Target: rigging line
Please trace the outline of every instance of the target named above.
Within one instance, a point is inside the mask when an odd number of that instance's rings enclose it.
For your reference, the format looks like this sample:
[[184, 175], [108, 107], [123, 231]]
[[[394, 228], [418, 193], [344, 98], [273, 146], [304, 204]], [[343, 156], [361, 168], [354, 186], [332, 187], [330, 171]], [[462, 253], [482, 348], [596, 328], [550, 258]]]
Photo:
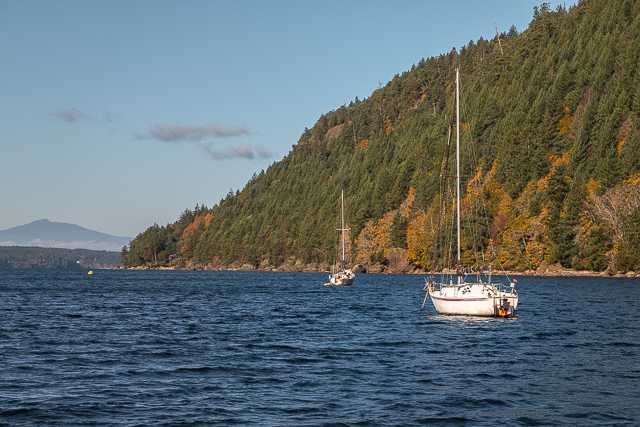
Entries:
[[[509, 281], [511, 281], [501, 261], [499, 256], [495, 256], [495, 246], [493, 243], [490, 248], [490, 255], [489, 264], [491, 264], [491, 261], [494, 257], [498, 262], [500, 268], [505, 275]], [[471, 132], [469, 130], [469, 150], [473, 158], [474, 163], [473, 164], [477, 165], [478, 159], [477, 154], [475, 150], [475, 144], [473, 144]], [[482, 186], [480, 181], [478, 184], [478, 193], [480, 197], [482, 202], [481, 204], [484, 215], [484, 218], [489, 218], [482, 191], [481, 192]], [[467, 120], [469, 116], [467, 111], [466, 102], [460, 102], [463, 106], [463, 112], [462, 114]], [[497, 227], [499, 231], [504, 232], [504, 231], [501, 227]], [[518, 246], [518, 249], [522, 255], [522, 251]], [[478, 262], [476, 253], [476, 262]], [[469, 125], [472, 122], [468, 121]], [[467, 94], [465, 92], [463, 96]]]
[[[438, 243], [440, 232], [441, 223], [444, 198], [444, 193], [446, 184], [446, 180], [448, 172], [448, 164], [453, 126], [454, 109], [456, 103], [452, 101], [452, 107], [449, 125], [445, 158], [443, 166], [441, 162], [441, 177], [440, 196], [437, 227], [432, 258], [432, 262], [431, 283], [433, 283]], [[444, 170], [442, 169], [444, 165]]]
[[441, 266], [443, 270], [446, 269], [450, 272], [447, 273], [443, 272], [443, 276], [447, 276], [451, 277], [450, 271], [452, 270], [453, 260], [454, 256], [453, 251], [454, 234], [456, 233], [455, 220], [455, 208], [453, 192], [452, 189], [453, 185], [450, 180], [445, 193], [445, 200], [450, 200], [451, 202], [444, 207], [443, 230], [443, 243], [441, 246], [441, 259], [442, 263]]
[[[460, 85], [461, 98], [465, 101], [461, 102], [462, 110], [463, 122], [468, 123], [466, 130], [468, 134], [467, 152], [469, 160], [469, 166], [472, 171], [477, 170], [478, 164], [478, 157], [471, 130], [471, 121], [469, 117], [468, 109], [466, 99], [466, 94], [461, 83]], [[471, 232], [472, 238], [472, 242], [474, 250], [475, 264], [479, 265], [480, 261], [478, 257], [478, 251], [475, 249], [479, 247], [483, 250], [483, 246], [477, 241], [476, 237], [480, 235], [480, 226], [478, 222], [471, 221], [471, 217], [468, 216], [465, 222]], [[473, 187], [471, 195], [468, 190], [469, 182], [467, 185], [467, 194], [469, 201], [469, 205], [470, 215], [479, 218], [476, 204], [472, 201], [473, 191]], [[477, 194], [481, 196], [482, 194], [479, 186], [481, 181], [477, 180], [474, 185]], [[470, 182], [473, 182], [477, 173], [472, 175], [463, 175], [466, 177], [472, 177]], [[484, 203], [482, 205], [484, 208]]]
[[[449, 216], [450, 221], [449, 232], [449, 248], [447, 252], [447, 268], [451, 271], [452, 269], [454, 256], [453, 253], [453, 247], [454, 237], [457, 233], [455, 222], [456, 222], [455, 213], [456, 208], [454, 203], [452, 201], [451, 208], [451, 213]], [[453, 187], [453, 183], [449, 188], [449, 199], [453, 201], [455, 199], [454, 196], [455, 192], [450, 189]], [[457, 262], [457, 255], [456, 257], [456, 264]]]
[[453, 193], [451, 180], [449, 180], [443, 197], [446, 202], [443, 207], [441, 231], [442, 237], [442, 243], [438, 246], [440, 257], [436, 259], [436, 263], [439, 259], [440, 263], [434, 264], [433, 268], [440, 270], [441, 279], [443, 283], [452, 277], [451, 273], [454, 258], [453, 249], [454, 235], [456, 231], [455, 222], [455, 205], [453, 202]]

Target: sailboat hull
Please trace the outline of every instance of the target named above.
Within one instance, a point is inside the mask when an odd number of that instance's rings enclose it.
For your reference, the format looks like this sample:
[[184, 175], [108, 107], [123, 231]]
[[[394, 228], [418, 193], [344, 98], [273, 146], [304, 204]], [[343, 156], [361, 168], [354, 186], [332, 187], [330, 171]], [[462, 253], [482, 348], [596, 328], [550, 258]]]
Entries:
[[329, 277], [329, 282], [331, 285], [342, 286], [352, 285], [354, 280], [355, 276], [351, 271], [348, 270], [334, 274]]
[[449, 314], [483, 316], [506, 316], [513, 315], [518, 304], [518, 295], [512, 291], [508, 292], [499, 291], [494, 285], [480, 283], [474, 284], [462, 283], [462, 284], [442, 286], [439, 289], [429, 290], [429, 295], [432, 300], [435, 310], [441, 314]]

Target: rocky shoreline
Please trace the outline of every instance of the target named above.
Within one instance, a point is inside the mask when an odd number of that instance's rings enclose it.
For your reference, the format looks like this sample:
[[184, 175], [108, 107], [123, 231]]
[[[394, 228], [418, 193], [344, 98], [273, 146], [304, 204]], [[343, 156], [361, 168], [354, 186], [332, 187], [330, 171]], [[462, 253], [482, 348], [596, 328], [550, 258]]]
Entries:
[[[229, 265], [213, 264], [202, 265], [189, 262], [182, 267], [177, 266], [167, 267], [158, 267], [142, 266], [130, 269], [134, 270], [174, 270], [197, 271], [246, 271], [327, 273], [331, 273], [331, 266], [324, 263], [319, 264], [313, 263], [303, 265], [301, 260], [288, 262], [275, 268], [265, 263], [257, 267], [247, 264], [233, 263]], [[543, 261], [537, 269], [533, 270], [519, 271], [505, 270], [493, 271], [492, 274], [498, 276], [533, 276], [556, 277], [564, 276], [570, 277], [640, 277], [638, 273], [631, 271], [616, 271], [609, 269], [604, 271], [570, 270], [564, 269], [559, 263], [550, 265]], [[404, 274], [427, 275], [431, 272], [426, 271], [407, 261], [396, 265], [386, 265], [378, 263], [366, 266], [358, 264], [351, 267], [355, 274]], [[455, 270], [444, 269], [436, 274], [455, 274]]]

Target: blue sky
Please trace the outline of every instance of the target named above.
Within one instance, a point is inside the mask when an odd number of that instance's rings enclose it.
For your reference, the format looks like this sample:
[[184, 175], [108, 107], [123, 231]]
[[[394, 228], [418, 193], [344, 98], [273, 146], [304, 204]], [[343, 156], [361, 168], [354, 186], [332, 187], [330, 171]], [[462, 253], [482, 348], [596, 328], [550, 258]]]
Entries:
[[494, 21], [503, 33], [514, 24], [520, 33], [526, 29], [540, 0], [358, 1], [170, 1], [10, 1], [0, 1], [0, 231], [40, 219], [76, 224], [112, 235], [133, 237], [151, 225], [173, 223], [186, 208], [192, 209], [197, 203], [213, 207], [231, 190], [242, 189], [251, 176], [286, 156], [306, 127], [311, 128], [321, 115], [359, 98], [366, 99], [377, 88], [420, 61], [480, 39], [495, 37]]

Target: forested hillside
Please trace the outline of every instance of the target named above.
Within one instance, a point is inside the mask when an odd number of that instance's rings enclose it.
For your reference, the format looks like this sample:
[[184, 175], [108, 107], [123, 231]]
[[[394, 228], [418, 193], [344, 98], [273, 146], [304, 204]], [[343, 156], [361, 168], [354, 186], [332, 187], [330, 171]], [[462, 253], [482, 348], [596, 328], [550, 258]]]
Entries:
[[[346, 196], [349, 264], [389, 264], [399, 254], [417, 267], [429, 269], [438, 209], [441, 168], [452, 109], [455, 69], [461, 71], [461, 154], [463, 182], [463, 261], [468, 265], [490, 261], [507, 269], [532, 269], [544, 261], [576, 269], [603, 270], [609, 268], [621, 270], [640, 269], [640, 73], [637, 66], [640, 43], [640, 2], [629, 0], [587, 0], [568, 10], [545, 3], [534, 9], [530, 26], [520, 34], [515, 28], [491, 40], [479, 39], [446, 54], [422, 60], [361, 101], [357, 100], [323, 115], [311, 129], [306, 129], [286, 157], [253, 177], [240, 192], [230, 193], [213, 208], [201, 206], [185, 211], [174, 224], [151, 227], [136, 237], [122, 253], [124, 265], [246, 265], [268, 267], [332, 263], [337, 250], [341, 189]], [[438, 266], [449, 266], [454, 205], [447, 201], [444, 231], [444, 249], [439, 255]]]

